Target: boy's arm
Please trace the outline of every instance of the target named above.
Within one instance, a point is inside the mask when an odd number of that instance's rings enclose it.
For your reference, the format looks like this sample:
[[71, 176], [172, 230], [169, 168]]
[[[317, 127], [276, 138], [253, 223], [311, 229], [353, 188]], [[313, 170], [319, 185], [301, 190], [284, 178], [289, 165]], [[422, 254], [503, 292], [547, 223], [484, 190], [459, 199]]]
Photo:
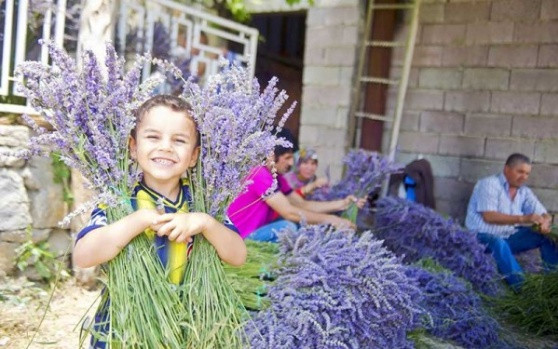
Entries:
[[74, 264], [81, 268], [85, 268], [95, 266], [106, 262], [112, 259], [135, 237], [149, 227], [159, 214], [155, 210], [147, 209], [141, 209], [111, 224], [92, 230], [78, 240], [74, 248], [72, 256]]
[[222, 261], [233, 266], [240, 266], [245, 263], [247, 255], [246, 247], [243, 240], [238, 233], [235, 232], [225, 226], [209, 215], [206, 229], [203, 232], [204, 237], [213, 245]]
[[298, 223], [303, 220], [310, 224], [331, 224], [338, 227], [344, 226], [349, 227], [355, 226], [349, 221], [334, 215], [311, 211], [292, 205], [287, 197], [281, 193], [275, 193], [266, 199], [266, 203], [276, 211], [282, 217], [287, 220]]

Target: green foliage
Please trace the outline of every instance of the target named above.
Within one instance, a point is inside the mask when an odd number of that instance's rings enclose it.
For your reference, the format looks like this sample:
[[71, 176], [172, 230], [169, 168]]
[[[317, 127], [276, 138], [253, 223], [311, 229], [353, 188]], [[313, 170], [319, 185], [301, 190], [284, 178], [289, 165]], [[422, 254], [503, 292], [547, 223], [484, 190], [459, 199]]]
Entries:
[[57, 260], [55, 254], [50, 250], [47, 241], [36, 243], [32, 241], [31, 230], [30, 226], [27, 230], [28, 238], [23, 244], [16, 249], [16, 266], [20, 271], [24, 271], [31, 267], [34, 268], [41, 278], [45, 281], [50, 282], [55, 280], [59, 271], [61, 272], [61, 276], [66, 277], [69, 275], [64, 269], [63, 263]]
[[56, 183], [62, 184], [63, 188], [63, 200], [70, 206], [72, 205], [74, 198], [70, 188], [71, 172], [69, 167], [62, 161], [58, 152], [52, 152], [51, 155], [52, 164], [54, 181]]
[[519, 293], [509, 292], [504, 297], [494, 300], [496, 312], [504, 315], [505, 319], [524, 330], [537, 335], [558, 335], [558, 271], [545, 274], [541, 274], [527, 275]]

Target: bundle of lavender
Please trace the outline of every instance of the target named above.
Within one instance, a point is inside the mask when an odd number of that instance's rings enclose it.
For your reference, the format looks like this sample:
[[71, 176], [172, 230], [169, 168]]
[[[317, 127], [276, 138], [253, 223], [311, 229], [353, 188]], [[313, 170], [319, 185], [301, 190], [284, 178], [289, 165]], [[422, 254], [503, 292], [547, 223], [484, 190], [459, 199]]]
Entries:
[[[345, 173], [342, 179], [332, 187], [318, 190], [311, 196], [313, 200], [323, 201], [332, 200], [343, 198], [349, 195], [353, 195], [359, 198], [365, 197], [380, 187], [384, 179], [392, 173], [396, 173], [401, 171], [401, 166], [392, 162], [386, 157], [376, 152], [372, 152], [361, 149], [353, 149], [343, 159], [345, 166]], [[343, 215], [355, 224], [358, 212], [358, 208], [356, 204], [352, 204]]]
[[280, 236], [281, 250], [279, 257], [276, 282], [269, 290], [271, 307], [255, 315], [254, 321], [246, 326], [252, 348], [411, 348], [412, 344], [407, 338], [407, 333], [415, 329], [423, 312], [416, 304], [423, 298], [414, 278], [407, 276], [408, 267], [401, 264], [398, 258], [382, 246], [382, 241], [375, 239], [369, 230], [358, 237], [353, 230], [335, 230], [325, 225], [304, 226], [297, 231], [283, 231]]
[[[284, 91], [279, 92], [276, 87], [277, 79], [273, 78], [262, 92], [256, 79], [251, 79], [247, 70], [237, 66], [228, 67], [223, 61], [221, 73], [210, 77], [203, 88], [192, 82], [187, 82], [182, 96], [190, 103], [200, 135], [200, 154], [196, 168], [190, 175], [191, 188], [194, 210], [207, 213], [221, 221], [226, 220], [225, 212], [230, 203], [246, 186], [244, 179], [252, 168], [261, 164], [277, 145], [289, 146], [287, 140], [275, 138], [275, 131], [279, 131], [295, 107], [293, 103], [274, 128], [274, 122], [277, 113], [288, 97]], [[227, 280], [222, 264], [215, 250], [207, 240], [200, 236], [195, 241], [187, 266], [183, 287], [183, 304], [186, 309], [186, 321], [189, 325], [186, 330], [184, 346], [188, 348], [241, 348], [244, 344], [242, 303]]]
[[[124, 61], [118, 58], [113, 47], [107, 44], [107, 56], [104, 68], [91, 52], [85, 52], [82, 59], [83, 67], [79, 70], [74, 60], [64, 51], [49, 42], [48, 47], [53, 66], [47, 66], [37, 62], [24, 62], [17, 70], [19, 89], [28, 100], [30, 104], [52, 127], [53, 131], [48, 132], [27, 118], [28, 122], [36, 134], [31, 140], [30, 149], [22, 156], [47, 155], [54, 150], [60, 153], [60, 157], [67, 165], [80, 171], [98, 196], [73, 214], [89, 211], [98, 203], [106, 204], [107, 219], [110, 224], [132, 212], [130, 201], [132, 187], [139, 177], [132, 168], [128, 154], [128, 144], [130, 133], [135, 124], [133, 110], [149, 96], [150, 92], [160, 81], [148, 81], [140, 85], [141, 69], [145, 63], [150, 61], [150, 57], [139, 57], [127, 74], [124, 69]], [[141, 347], [180, 347], [183, 342], [181, 324], [184, 312], [178, 296], [167, 283], [165, 272], [156, 258], [151, 244], [144, 234], [140, 234], [115, 258], [108, 263], [107, 293], [110, 299], [109, 319], [105, 325], [113, 346], [130, 348]], [[107, 79], [102, 76], [105, 68]], [[105, 302], [101, 307], [109, 306]]]

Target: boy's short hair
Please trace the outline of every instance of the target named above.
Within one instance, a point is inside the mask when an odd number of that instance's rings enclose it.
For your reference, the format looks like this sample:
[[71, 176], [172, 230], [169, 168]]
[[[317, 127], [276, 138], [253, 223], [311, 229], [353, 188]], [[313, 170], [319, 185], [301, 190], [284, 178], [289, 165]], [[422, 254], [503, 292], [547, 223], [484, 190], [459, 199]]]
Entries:
[[136, 110], [135, 115], [136, 122], [135, 126], [131, 132], [132, 137], [136, 138], [136, 130], [142, 119], [149, 111], [156, 107], [160, 106], [164, 106], [170, 109], [175, 112], [184, 112], [185, 116], [192, 120], [194, 122], [196, 131], [197, 143], [196, 145], [200, 145], [200, 137], [196, 122], [195, 121], [192, 116], [193, 112], [191, 105], [186, 101], [179, 97], [171, 95], [161, 94], [163, 95], [157, 95], [148, 99]]
[[293, 145], [290, 147], [276, 146], [274, 149], [274, 153], [276, 161], [277, 160], [279, 156], [289, 152], [296, 152], [298, 149], [298, 143], [289, 129], [283, 128], [281, 131], [276, 134], [277, 139], [278, 138], [283, 138], [285, 139]]

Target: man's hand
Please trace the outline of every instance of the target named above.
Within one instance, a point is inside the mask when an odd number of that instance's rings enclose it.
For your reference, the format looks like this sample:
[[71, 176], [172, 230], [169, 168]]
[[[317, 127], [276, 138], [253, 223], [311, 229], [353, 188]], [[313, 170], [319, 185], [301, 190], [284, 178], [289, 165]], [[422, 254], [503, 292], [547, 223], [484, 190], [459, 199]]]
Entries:
[[524, 216], [526, 221], [540, 227], [540, 232], [544, 234], [550, 233], [551, 229], [551, 217], [548, 215], [529, 214]]
[[339, 210], [344, 210], [348, 209], [351, 205], [352, 204], [356, 204], [359, 209], [362, 209], [366, 203], [366, 198], [360, 198], [360, 199], [353, 195], [348, 195], [344, 200], [343, 198], [342, 206]]
[[179, 243], [192, 242], [192, 236], [202, 233], [206, 230], [208, 222], [213, 218], [204, 213], [194, 212], [196, 213], [178, 213], [164, 214], [155, 219], [150, 227], [160, 236], [168, 236], [168, 240], [179, 242]]

